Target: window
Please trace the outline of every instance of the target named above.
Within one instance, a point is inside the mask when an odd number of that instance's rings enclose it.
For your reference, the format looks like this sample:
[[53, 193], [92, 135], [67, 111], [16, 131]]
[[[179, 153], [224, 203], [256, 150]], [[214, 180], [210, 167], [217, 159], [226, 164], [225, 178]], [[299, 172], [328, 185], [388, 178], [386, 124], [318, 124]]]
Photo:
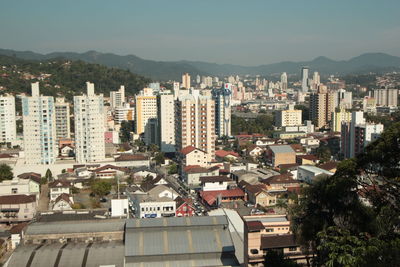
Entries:
[[289, 247], [289, 251], [296, 251], [297, 249], [297, 247]]
[[12, 190], [12, 194], [17, 194], [18, 192], [18, 188], [12, 188], [11, 192]]

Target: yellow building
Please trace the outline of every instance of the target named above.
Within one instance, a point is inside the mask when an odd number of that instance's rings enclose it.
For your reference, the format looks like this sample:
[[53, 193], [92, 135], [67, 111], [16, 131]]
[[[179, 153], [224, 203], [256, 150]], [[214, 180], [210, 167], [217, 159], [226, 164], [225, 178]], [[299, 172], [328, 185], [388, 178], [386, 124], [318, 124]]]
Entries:
[[338, 111], [336, 111], [332, 113], [332, 131], [337, 132], [341, 132], [341, 126], [342, 122], [350, 122], [351, 120], [351, 112], [346, 111], [346, 110], [342, 108]]

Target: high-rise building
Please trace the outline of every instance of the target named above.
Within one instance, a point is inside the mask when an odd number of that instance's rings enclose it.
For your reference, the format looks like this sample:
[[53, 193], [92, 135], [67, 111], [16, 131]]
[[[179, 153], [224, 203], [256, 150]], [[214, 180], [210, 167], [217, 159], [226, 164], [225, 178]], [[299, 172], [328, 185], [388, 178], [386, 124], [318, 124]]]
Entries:
[[139, 94], [135, 96], [135, 114], [136, 134], [142, 134], [145, 132], [148, 121], [153, 118], [157, 118], [157, 97], [154, 95], [152, 90], [148, 88], [144, 88]]
[[75, 128], [76, 159], [77, 163], [86, 163], [103, 161], [105, 158], [105, 111], [103, 94], [96, 95], [94, 91], [94, 84], [87, 81], [87, 94], [80, 96], [74, 96], [74, 106]]
[[376, 104], [379, 106], [397, 106], [398, 104], [398, 89], [377, 89], [375, 90], [374, 91], [374, 97], [376, 100]]
[[24, 146], [25, 156], [25, 164], [53, 164], [56, 160], [58, 154], [56, 138], [56, 126], [55, 115], [54, 98], [49, 96], [44, 96], [39, 94], [39, 82], [32, 83], [32, 96], [30, 97], [26, 96], [22, 97], [23, 127]]
[[302, 90], [303, 92], [307, 92], [308, 90], [308, 84], [309, 72], [309, 68], [307, 67], [302, 67], [301, 75], [302, 83], [301, 82]]
[[201, 83], [201, 79], [200, 75], [197, 75], [196, 78], [196, 83], [199, 84]]
[[134, 119], [135, 110], [134, 107], [131, 107], [130, 104], [124, 104], [123, 106], [117, 107], [115, 108], [114, 113], [114, 117], [115, 123], [119, 124], [123, 121], [133, 121]]
[[200, 95], [199, 90], [192, 90], [191, 94], [184, 95], [177, 101], [176, 108], [176, 136], [177, 152], [188, 146], [192, 146], [206, 152], [207, 161], [211, 162], [214, 157], [215, 149], [215, 103], [210, 96]]
[[114, 109], [117, 107], [122, 107], [125, 102], [125, 87], [122, 85], [121, 85], [118, 91], [110, 91], [110, 100], [111, 108]]
[[287, 110], [280, 110], [276, 112], [275, 119], [275, 123], [277, 127], [293, 126], [297, 126], [302, 125], [302, 111], [300, 110], [296, 110], [294, 109], [294, 105], [290, 104]]
[[315, 90], [318, 89], [318, 85], [319, 86], [321, 82], [320, 81], [320, 76], [318, 72], [314, 72], [313, 75], [312, 83], [311, 85], [311, 89]]
[[215, 132], [218, 137], [227, 136], [231, 136], [231, 111], [232, 89], [232, 84], [226, 82], [223, 87], [219, 89], [212, 89], [212, 97], [215, 102]]
[[332, 123], [331, 130], [334, 132], [341, 132], [341, 127], [342, 123], [350, 122], [351, 120], [352, 113], [348, 111], [347, 112], [344, 108], [340, 108], [340, 110], [334, 112], [333, 111], [331, 125]]
[[69, 138], [71, 137], [70, 130], [70, 108], [69, 103], [65, 102], [65, 98], [56, 98], [55, 106], [56, 128], [56, 132], [57, 140], [64, 138]]
[[352, 92], [348, 92], [344, 89], [339, 89], [337, 92], [336, 98], [335, 101], [335, 107], [343, 108], [347, 109], [351, 109], [352, 107]]
[[0, 96], [0, 141], [1, 143], [6, 142], [12, 142], [16, 140], [16, 125], [15, 104], [15, 100], [14, 96], [10, 95], [6, 95], [4, 96]]
[[175, 144], [176, 146], [175, 137], [175, 100], [173, 94], [161, 94], [157, 96], [158, 128], [158, 144], [162, 152], [175, 152]]
[[335, 93], [327, 91], [326, 86], [321, 84], [319, 87], [317, 92], [310, 94], [310, 120], [312, 120], [316, 128], [321, 128], [327, 126], [330, 122], [332, 118], [332, 113], [335, 109]]
[[366, 146], [371, 142], [375, 140], [380, 136], [383, 131], [384, 127], [381, 123], [378, 124], [366, 123], [363, 112], [361, 111], [353, 111], [352, 114], [351, 121], [342, 123], [341, 130], [341, 151], [345, 158], [351, 158], [363, 152]]
[[184, 73], [182, 76], [182, 87], [188, 89], [192, 88], [191, 87], [191, 81], [189, 73]]
[[285, 72], [284, 71], [281, 75], [281, 87], [282, 91], [286, 92], [285, 91], [287, 90], [288, 86], [287, 73]]

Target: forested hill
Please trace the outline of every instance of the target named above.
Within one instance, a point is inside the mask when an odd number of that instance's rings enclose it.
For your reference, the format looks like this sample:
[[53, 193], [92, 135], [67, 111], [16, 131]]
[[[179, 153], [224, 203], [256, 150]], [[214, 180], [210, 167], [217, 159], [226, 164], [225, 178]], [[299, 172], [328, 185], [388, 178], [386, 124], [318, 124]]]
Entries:
[[73, 96], [86, 92], [86, 80], [95, 83], [95, 93], [104, 93], [105, 96], [109, 96], [109, 92], [118, 89], [121, 85], [125, 85], [126, 95], [132, 95], [136, 93], [150, 82], [150, 79], [132, 73], [128, 70], [107, 67], [102, 65], [86, 63], [82, 61], [71, 61], [63, 59], [58, 59], [38, 61], [25, 60], [13, 57], [5, 56], [0, 56], [0, 88], [2, 94], [7, 93], [17, 94], [20, 93], [26, 93], [30, 94], [30, 83], [40, 81], [40, 91], [42, 95], [60, 96], [64, 96], [71, 100]]

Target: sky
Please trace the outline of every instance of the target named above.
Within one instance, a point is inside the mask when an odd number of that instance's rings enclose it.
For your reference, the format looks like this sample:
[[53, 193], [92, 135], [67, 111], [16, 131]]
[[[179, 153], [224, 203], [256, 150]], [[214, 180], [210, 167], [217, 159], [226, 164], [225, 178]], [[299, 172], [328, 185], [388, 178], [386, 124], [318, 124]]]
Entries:
[[28, 50], [41, 53], [60, 52], [85, 52], [91, 50], [114, 53], [121, 55], [133, 54], [142, 58], [163, 61], [191, 60], [244, 65], [256, 65], [287, 61], [307, 61], [319, 56], [325, 56], [337, 60], [347, 59], [368, 52], [383, 52], [400, 57], [400, 0], [394, 0], [254, 0], [113, 0], [104, 1], [100, 0], [0, 0], [0, 48], [19, 50]]

